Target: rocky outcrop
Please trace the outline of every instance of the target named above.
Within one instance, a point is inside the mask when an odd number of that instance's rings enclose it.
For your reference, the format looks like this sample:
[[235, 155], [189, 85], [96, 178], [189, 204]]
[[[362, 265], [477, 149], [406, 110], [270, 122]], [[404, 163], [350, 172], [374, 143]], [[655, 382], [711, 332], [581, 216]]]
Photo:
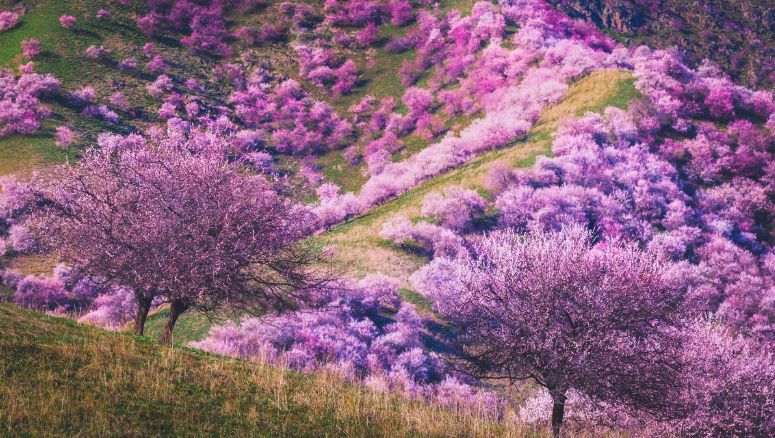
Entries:
[[638, 29], [644, 24], [647, 17], [646, 9], [641, 3], [636, 1], [630, 2], [622, 1], [600, 0], [554, 0], [553, 3], [558, 4], [565, 13], [574, 18], [581, 18], [594, 23], [600, 27], [618, 32], [631, 33]]

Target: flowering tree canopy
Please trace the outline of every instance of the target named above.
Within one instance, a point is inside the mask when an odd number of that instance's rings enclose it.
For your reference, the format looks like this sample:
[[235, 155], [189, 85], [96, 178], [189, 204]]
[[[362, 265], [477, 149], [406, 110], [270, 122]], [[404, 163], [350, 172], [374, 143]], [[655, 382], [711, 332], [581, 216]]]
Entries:
[[591, 234], [580, 228], [570, 228], [559, 232], [524, 236], [508, 231], [494, 232], [473, 245], [472, 256], [437, 264], [436, 287], [425, 291], [435, 298], [436, 309], [459, 328], [457, 340], [462, 355], [471, 371], [482, 376], [506, 378], [513, 380], [531, 378], [549, 390], [553, 400], [552, 427], [555, 435], [559, 434], [568, 390], [575, 389], [595, 400], [612, 401], [659, 416], [674, 412], [670, 395], [679, 380], [681, 364], [677, 329], [681, 326], [679, 316], [685, 290], [670, 274], [669, 267], [658, 256], [616, 243], [592, 247]]
[[310, 246], [299, 243], [309, 232], [310, 213], [283, 197], [265, 178], [247, 172], [239, 165], [226, 160], [224, 145], [227, 140], [213, 132], [170, 128], [166, 137], [150, 143], [136, 134], [125, 137], [104, 134], [100, 139], [100, 149], [90, 149], [78, 165], [66, 168], [56, 179], [37, 183], [42, 208], [30, 221], [35, 234], [66, 262], [85, 276], [133, 290], [139, 306], [134, 331], [142, 333], [145, 317], [155, 297], [171, 305], [171, 313], [162, 341], [169, 342], [176, 318], [189, 308], [208, 314], [226, 305], [249, 311], [259, 308], [268, 310], [292, 307], [305, 299], [304, 292], [314, 276], [306, 270], [317, 254]]

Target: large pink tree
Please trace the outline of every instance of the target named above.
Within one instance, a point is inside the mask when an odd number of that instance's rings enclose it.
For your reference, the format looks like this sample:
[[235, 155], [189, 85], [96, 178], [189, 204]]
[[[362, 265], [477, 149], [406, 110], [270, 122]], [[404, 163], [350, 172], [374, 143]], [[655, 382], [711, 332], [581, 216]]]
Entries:
[[458, 329], [456, 341], [465, 365], [474, 374], [485, 378], [530, 379], [547, 388], [553, 399], [551, 423], [554, 436], [559, 436], [568, 391], [574, 389], [594, 400], [619, 404], [658, 416], [677, 414], [670, 395], [678, 386], [682, 366], [679, 337], [684, 289], [670, 274], [670, 267], [657, 256], [617, 243], [592, 244], [590, 233], [580, 228], [570, 228], [557, 233], [522, 235], [510, 231], [494, 232], [473, 245], [471, 256], [436, 260], [425, 272], [425, 289], [434, 299], [437, 310]]
[[171, 311], [160, 342], [169, 343], [176, 320], [184, 312], [191, 309], [210, 315], [226, 307], [246, 311], [268, 311], [295, 307], [306, 298], [305, 291], [317, 283], [317, 276], [308, 268], [317, 258], [317, 250], [301, 242], [310, 233], [311, 214], [279, 193], [275, 185], [264, 178], [250, 173], [238, 162], [229, 161], [224, 147], [229, 141], [213, 132], [171, 129], [166, 137], [150, 142], [135, 134], [127, 137], [102, 136], [99, 149], [88, 150], [79, 164], [67, 167], [57, 177], [37, 183], [42, 207], [30, 222], [35, 234], [65, 262], [90, 278], [131, 289], [139, 305], [135, 323], [135, 333], [142, 334], [145, 319], [154, 300], [168, 303]]

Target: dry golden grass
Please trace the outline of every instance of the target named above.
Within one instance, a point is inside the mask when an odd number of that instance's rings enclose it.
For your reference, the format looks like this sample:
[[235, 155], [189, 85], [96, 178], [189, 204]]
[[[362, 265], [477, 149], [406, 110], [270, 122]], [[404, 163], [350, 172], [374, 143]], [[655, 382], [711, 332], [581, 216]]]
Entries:
[[535, 431], [511, 421], [492, 421], [476, 415], [449, 411], [430, 404], [367, 390], [329, 373], [301, 374], [281, 368], [224, 358], [191, 350], [162, 348], [145, 340], [79, 325], [71, 321], [37, 314], [6, 305], [0, 305], [0, 435], [57, 436], [322, 436], [369, 437], [417, 436], [504, 437], [545, 436], [544, 431]]
[[0, 175], [6, 175], [30, 172], [31, 170], [39, 167], [42, 163], [42, 157], [30, 145], [20, 142], [5, 141], [0, 144]]
[[419, 217], [422, 200], [426, 194], [441, 191], [450, 186], [460, 185], [479, 190], [493, 163], [505, 162], [515, 167], [526, 167], [532, 164], [537, 156], [551, 153], [551, 136], [565, 117], [580, 115], [588, 111], [601, 111], [609, 105], [624, 106], [635, 96], [631, 72], [617, 70], [598, 70], [573, 84], [562, 101], [546, 109], [530, 133], [528, 140], [507, 148], [489, 152], [461, 167], [424, 183], [396, 199], [369, 211], [364, 215], [321, 236], [320, 241], [335, 248], [334, 262], [356, 276], [377, 272], [396, 277], [405, 283], [408, 276], [425, 263], [425, 259], [410, 254], [384, 242], [378, 235], [384, 223], [397, 215], [413, 218]]
[[23, 274], [27, 275], [50, 276], [57, 262], [53, 255], [47, 254], [43, 255], [29, 255], [17, 256], [10, 259], [8, 265], [10, 269], [19, 271]]

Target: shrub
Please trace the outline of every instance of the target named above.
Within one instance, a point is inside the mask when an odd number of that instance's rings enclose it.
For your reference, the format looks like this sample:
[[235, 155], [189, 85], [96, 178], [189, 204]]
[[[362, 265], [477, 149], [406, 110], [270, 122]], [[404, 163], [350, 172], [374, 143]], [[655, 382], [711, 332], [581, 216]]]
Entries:
[[34, 38], [29, 38], [31, 39], [26, 39], [21, 42], [22, 53], [25, 58], [31, 59], [40, 54], [41, 50], [41, 45], [39, 41]]
[[6, 31], [14, 28], [17, 24], [20, 17], [17, 13], [10, 11], [0, 11], [0, 32]]
[[76, 24], [77, 20], [74, 16], [67, 15], [64, 15], [60, 16], [59, 21], [60, 25], [64, 28], [69, 29], [71, 28]]
[[59, 147], [64, 149], [68, 147], [73, 141], [75, 137], [75, 133], [66, 126], [58, 126], [56, 130], [55, 144]]

